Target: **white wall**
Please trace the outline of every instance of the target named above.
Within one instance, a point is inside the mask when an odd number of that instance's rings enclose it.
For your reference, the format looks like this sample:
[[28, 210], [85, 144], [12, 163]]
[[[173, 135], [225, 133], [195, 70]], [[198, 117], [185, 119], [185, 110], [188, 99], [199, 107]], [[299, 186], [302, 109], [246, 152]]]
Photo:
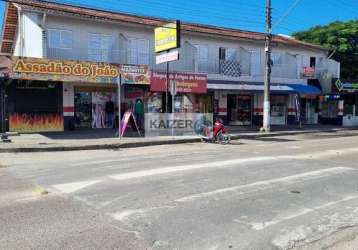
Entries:
[[[228, 38], [190, 32], [183, 32], [182, 37], [180, 53], [180, 60], [171, 64], [171, 70], [195, 72], [197, 68], [193, 62], [196, 54], [194, 45], [203, 45], [208, 47], [208, 72], [201, 73], [208, 73], [209, 79], [259, 82], [263, 81], [265, 55], [263, 42], [247, 41], [240, 41]], [[148, 27], [136, 25], [99, 22], [90, 20], [85, 20], [78, 18], [60, 17], [48, 15], [46, 22], [46, 29], [61, 29], [73, 31], [73, 48], [71, 51], [59, 52], [54, 56], [49, 54], [44, 56], [61, 59], [80, 60], [88, 60], [88, 41], [89, 33], [98, 33], [110, 35], [115, 39], [115, 43], [112, 49], [113, 63], [127, 63], [128, 53], [128, 39], [133, 38], [142, 38], [150, 40], [150, 65], [152, 69], [159, 70], [165, 70], [165, 64], [159, 65], [155, 64], [153, 27]], [[288, 52], [297, 57], [297, 61], [296, 65], [291, 66], [289, 70], [284, 66], [277, 68], [273, 68], [272, 83], [299, 83], [304, 84], [308, 81], [301, 77], [300, 73], [305, 66], [309, 66], [309, 57], [326, 57], [325, 52], [318, 50], [313, 50], [290, 46], [276, 44], [272, 50], [276, 52], [280, 52], [284, 55]], [[233, 78], [219, 74], [219, 47], [236, 48], [239, 52], [241, 48], [250, 51], [254, 51], [260, 55], [260, 60], [250, 60], [243, 62], [249, 64], [253, 61], [260, 62], [260, 65], [250, 66], [251, 74]], [[31, 32], [35, 38], [26, 43], [32, 46], [36, 45], [33, 50], [27, 51], [27, 55], [34, 55], [37, 57], [41, 55], [42, 48], [41, 37], [42, 39], [41, 29], [37, 24], [40, 16], [32, 15], [27, 16], [27, 30], [32, 30]], [[335, 67], [334, 71], [338, 71]]]
[[44, 52], [43, 45], [43, 30], [40, 25], [42, 18], [40, 14], [28, 12], [21, 13], [20, 22], [20, 26], [17, 33], [14, 54], [15, 56], [19, 56], [40, 58], [44, 58], [43, 50]]

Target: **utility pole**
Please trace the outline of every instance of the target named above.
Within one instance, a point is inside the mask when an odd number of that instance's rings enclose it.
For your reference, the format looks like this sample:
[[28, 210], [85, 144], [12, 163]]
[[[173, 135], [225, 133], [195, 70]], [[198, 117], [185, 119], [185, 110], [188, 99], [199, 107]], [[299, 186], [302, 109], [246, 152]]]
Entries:
[[265, 53], [265, 66], [264, 89], [264, 103], [263, 122], [263, 126], [261, 129], [262, 132], [269, 132], [270, 130], [270, 94], [271, 72], [271, 68], [272, 64], [271, 59], [271, 50], [272, 28], [272, 15], [271, 0], [266, 0], [266, 30]]

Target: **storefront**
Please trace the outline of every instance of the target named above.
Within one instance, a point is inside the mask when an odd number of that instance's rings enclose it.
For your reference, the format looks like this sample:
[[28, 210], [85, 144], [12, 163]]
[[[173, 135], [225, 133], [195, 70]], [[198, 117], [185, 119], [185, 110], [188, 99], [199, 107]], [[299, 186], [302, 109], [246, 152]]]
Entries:
[[332, 93], [335, 93], [335, 96], [339, 96], [336, 101], [328, 106], [323, 106], [323, 111], [326, 111], [326, 113], [333, 113], [331, 109], [335, 109], [338, 114], [339, 118], [339, 124], [345, 127], [349, 127], [358, 126], [358, 80], [346, 80], [334, 79], [332, 82]]
[[19, 58], [13, 57], [9, 66], [8, 78], [13, 80], [7, 88], [9, 95], [7, 102], [10, 131], [27, 132], [61, 131], [65, 129], [86, 128], [113, 128], [116, 124], [116, 117], [118, 117], [118, 83], [122, 83], [120, 91], [122, 108], [124, 113], [128, 109], [134, 110], [136, 105], [132, 103], [136, 101], [144, 102], [145, 93], [149, 92], [149, 81], [150, 77], [148, 67], [143, 65], [124, 65], [87, 62], [54, 60], [31, 58]]
[[[213, 99], [211, 94], [207, 92], [207, 76], [203, 74], [196, 74], [175, 72], [169, 74], [169, 78], [171, 83], [175, 82], [176, 88], [176, 94], [174, 100], [174, 112], [197, 113], [213, 113]], [[153, 95], [162, 95], [162, 111], [168, 110], [170, 113], [172, 109], [172, 100], [170, 92], [168, 94], [168, 105], [167, 110], [165, 106], [166, 100], [165, 96], [167, 87], [166, 78], [166, 73], [162, 72], [152, 72], [151, 79], [151, 84], [150, 88]], [[159, 98], [157, 97], [157, 103], [159, 103]]]
[[[208, 88], [214, 92], [215, 115], [223, 120], [226, 124], [244, 126], [261, 126], [263, 118], [263, 83], [257, 83], [211, 80], [209, 80]], [[297, 109], [295, 101], [296, 94], [303, 99], [299, 110], [303, 116], [304, 122], [308, 121], [313, 123], [319, 121], [313, 117], [318, 117], [317, 108], [313, 108], [317, 101], [314, 101], [321, 92], [318, 88], [309, 85], [293, 84], [272, 84], [271, 89], [270, 101], [271, 105], [271, 125], [278, 125], [297, 124]]]
[[228, 98], [228, 123], [231, 125], [252, 125], [252, 117], [253, 95], [247, 94], [236, 95], [234, 94], [229, 94], [227, 98]]
[[9, 131], [25, 132], [48, 131], [63, 131], [62, 100], [62, 84], [57, 82], [32, 81], [26, 80], [14, 80], [7, 88], [7, 100], [9, 100], [7, 107], [9, 122]]
[[343, 106], [344, 102], [342, 99], [341, 95], [337, 94], [328, 94], [319, 97], [320, 101], [319, 106], [319, 122], [320, 124], [329, 125], [342, 125], [343, 121]]

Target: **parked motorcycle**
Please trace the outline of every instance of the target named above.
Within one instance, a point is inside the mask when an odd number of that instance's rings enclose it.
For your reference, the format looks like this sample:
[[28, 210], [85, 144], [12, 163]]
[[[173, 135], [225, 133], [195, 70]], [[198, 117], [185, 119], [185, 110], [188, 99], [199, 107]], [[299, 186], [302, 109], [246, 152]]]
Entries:
[[213, 142], [222, 144], [226, 144], [230, 143], [231, 139], [231, 137], [228, 130], [224, 125], [222, 119], [218, 118], [216, 118], [214, 125], [213, 131], [211, 131], [209, 127], [204, 128], [204, 132], [205, 136], [202, 137], [202, 141], [205, 142]]

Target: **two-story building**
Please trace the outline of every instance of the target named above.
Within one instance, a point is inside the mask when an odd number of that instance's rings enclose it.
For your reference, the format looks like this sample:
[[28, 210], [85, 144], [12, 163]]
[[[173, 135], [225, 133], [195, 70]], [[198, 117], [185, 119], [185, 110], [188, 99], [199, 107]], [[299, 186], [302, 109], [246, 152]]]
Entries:
[[[154, 28], [166, 24], [169, 20], [120, 13], [35, 0], [13, 0], [6, 4], [1, 51], [2, 55], [30, 58], [52, 59], [56, 60], [131, 65], [148, 65], [152, 75], [166, 70], [166, 64], [155, 64], [154, 41]], [[264, 50], [265, 34], [261, 33], [183, 22], [181, 26], [181, 38], [180, 59], [170, 64], [170, 72], [176, 72], [207, 77], [207, 83], [199, 90], [193, 88], [177, 95], [175, 101], [175, 109], [180, 112], [212, 112], [230, 125], [260, 125], [262, 121], [263, 109]], [[273, 35], [271, 103], [272, 125], [295, 124], [295, 95], [299, 93], [301, 100], [301, 111], [305, 123], [312, 124], [318, 123], [319, 109], [320, 81], [340, 77], [340, 64], [327, 58], [328, 51], [319, 46], [305, 43], [283, 35]], [[107, 106], [108, 102], [117, 102], [117, 85], [113, 83], [64, 81], [59, 78], [57, 82], [31, 81], [24, 79], [8, 83], [8, 114], [10, 122], [18, 122], [22, 113], [49, 113], [64, 118], [64, 125], [68, 128], [74, 124], [79, 127], [106, 127], [97, 125], [93, 113], [100, 113], [92, 104]], [[152, 76], [149, 84], [123, 84], [121, 98], [123, 109], [134, 109], [138, 100], [144, 103], [145, 112], [160, 112], [166, 109], [165, 88], [152, 88], [159, 83]]]

